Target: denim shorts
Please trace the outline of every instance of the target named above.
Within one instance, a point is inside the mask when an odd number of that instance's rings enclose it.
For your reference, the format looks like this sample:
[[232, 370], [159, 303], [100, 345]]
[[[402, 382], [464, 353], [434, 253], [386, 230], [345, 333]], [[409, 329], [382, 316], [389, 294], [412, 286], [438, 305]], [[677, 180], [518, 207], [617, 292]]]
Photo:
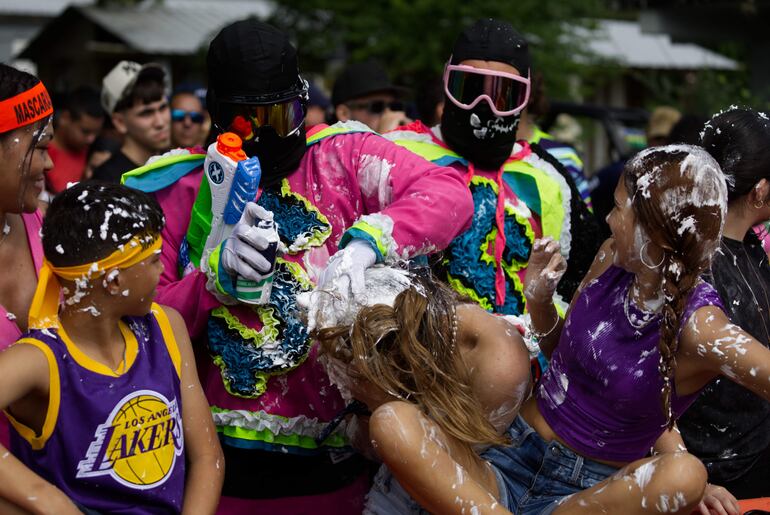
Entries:
[[511, 446], [496, 446], [487, 450], [482, 457], [493, 465], [503, 476], [508, 496], [507, 504], [509, 510], [518, 515], [550, 515], [566, 497], [595, 485], [615, 473], [619, 469], [583, 457], [555, 441], [545, 442], [536, 431], [526, 423], [522, 417], [518, 416], [508, 429], [508, 435], [511, 439]]

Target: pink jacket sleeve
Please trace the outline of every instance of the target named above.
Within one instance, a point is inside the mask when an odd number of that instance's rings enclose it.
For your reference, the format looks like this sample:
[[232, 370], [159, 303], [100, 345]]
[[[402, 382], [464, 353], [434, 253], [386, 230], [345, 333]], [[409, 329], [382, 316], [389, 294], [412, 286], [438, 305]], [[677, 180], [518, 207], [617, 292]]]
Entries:
[[438, 166], [378, 135], [365, 135], [358, 157], [356, 176], [363, 200], [365, 214], [343, 235], [341, 247], [353, 238], [363, 238], [376, 245], [381, 259], [387, 262], [442, 250], [458, 235], [469, 227], [473, 214], [473, 200], [460, 172], [451, 168]]
[[198, 171], [185, 176], [173, 185], [154, 194], [165, 214], [166, 224], [162, 233], [163, 241], [161, 260], [164, 266], [164, 271], [161, 275], [156, 302], [173, 307], [184, 317], [188, 331], [193, 339], [201, 335], [205, 329], [210, 311], [219, 305], [218, 301], [206, 288], [206, 276], [199, 269], [180, 279], [178, 268], [178, 256], [181, 243], [186, 233], [191, 211], [200, 183], [202, 172]]

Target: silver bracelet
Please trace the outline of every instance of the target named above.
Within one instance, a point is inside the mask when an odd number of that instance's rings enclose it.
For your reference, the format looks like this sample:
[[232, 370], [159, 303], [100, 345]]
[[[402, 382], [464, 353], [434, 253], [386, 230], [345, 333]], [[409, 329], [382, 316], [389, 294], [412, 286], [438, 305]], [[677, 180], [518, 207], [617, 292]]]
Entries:
[[557, 313], [556, 319], [554, 324], [552, 328], [548, 331], [544, 333], [536, 331], [530, 315], [529, 334], [530, 338], [534, 341], [538, 343], [543, 340], [549, 336], [553, 333], [560, 322], [561, 318]]

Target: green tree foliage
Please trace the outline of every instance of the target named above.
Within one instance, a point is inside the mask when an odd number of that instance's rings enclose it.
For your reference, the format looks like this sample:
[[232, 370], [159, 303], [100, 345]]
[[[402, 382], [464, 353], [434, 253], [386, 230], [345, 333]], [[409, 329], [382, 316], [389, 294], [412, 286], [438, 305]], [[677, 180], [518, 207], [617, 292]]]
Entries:
[[550, 96], [564, 97], [568, 94], [568, 75], [586, 73], [589, 69], [578, 64], [585, 56], [580, 39], [568, 30], [568, 26], [590, 26], [590, 21], [604, 14], [604, 2], [600, 0], [571, 0], [567, 1], [521, 0], [474, 1], [462, 0], [333, 0], [289, 0], [279, 6], [269, 21], [290, 33], [298, 44], [303, 70], [324, 74], [328, 72], [327, 65], [334, 60], [352, 62], [373, 58], [385, 65], [394, 80], [408, 86], [416, 86], [425, 80], [440, 75], [455, 39], [461, 30], [483, 16], [507, 20], [530, 40], [535, 62], [534, 67], [544, 73]]

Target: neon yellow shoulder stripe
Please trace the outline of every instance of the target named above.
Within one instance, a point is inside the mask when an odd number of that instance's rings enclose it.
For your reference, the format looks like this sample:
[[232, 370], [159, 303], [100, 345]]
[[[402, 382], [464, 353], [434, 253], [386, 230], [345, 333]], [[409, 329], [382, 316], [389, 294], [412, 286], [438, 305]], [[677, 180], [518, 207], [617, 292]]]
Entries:
[[565, 217], [561, 188], [558, 182], [546, 174], [524, 161], [508, 161], [504, 167], [504, 171], [508, 173], [519, 173], [530, 177], [535, 181], [540, 199], [541, 205], [541, 221], [543, 237], [550, 236], [558, 241], [561, 237], [562, 229]]

